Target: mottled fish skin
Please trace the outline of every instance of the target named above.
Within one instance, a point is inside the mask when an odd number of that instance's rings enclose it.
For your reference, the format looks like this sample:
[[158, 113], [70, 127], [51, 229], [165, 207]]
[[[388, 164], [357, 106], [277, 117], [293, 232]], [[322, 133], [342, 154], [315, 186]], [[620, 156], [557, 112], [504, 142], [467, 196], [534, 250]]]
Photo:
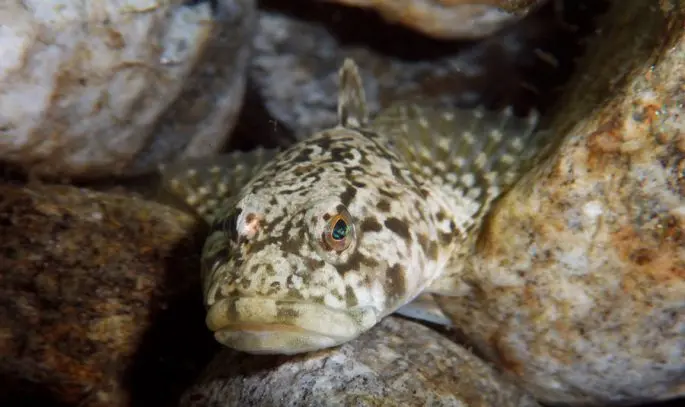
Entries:
[[[396, 105], [370, 122], [367, 116], [362, 83], [355, 64], [347, 59], [340, 70], [339, 125], [318, 133], [281, 152], [236, 153], [213, 162], [185, 164], [164, 171], [167, 187], [203, 211], [213, 223], [202, 254], [203, 292], [208, 311], [206, 321], [218, 341], [230, 347], [252, 353], [298, 353], [330, 347], [349, 341], [375, 325], [380, 319], [411, 302], [448, 269], [454, 258], [462, 259], [490, 204], [517, 179], [522, 155], [533, 154], [535, 117], [515, 118], [509, 110], [502, 113], [457, 111], [442, 113], [412, 105]], [[236, 177], [231, 166], [247, 166], [253, 170], [250, 176]]]
[[[390, 140], [395, 150], [402, 151], [406, 161], [414, 172], [421, 175], [446, 196], [449, 213], [459, 234], [463, 237], [441, 275], [426, 288], [424, 292], [450, 296], [459, 295], [468, 289], [468, 284], [461, 281], [462, 270], [468, 266], [469, 257], [473, 251], [483, 219], [488, 213], [493, 203], [517, 181], [522, 173], [531, 168], [549, 143], [549, 132], [534, 131], [538, 121], [537, 111], [524, 118], [515, 117], [510, 107], [500, 111], [487, 111], [483, 109], [440, 111], [415, 105], [400, 104], [387, 109], [378, 116], [371, 125], [373, 129]], [[425, 312], [426, 298], [419, 305]], [[415, 312], [407, 310], [403, 314], [413, 316]], [[433, 311], [433, 316], [429, 319], [442, 318]]]

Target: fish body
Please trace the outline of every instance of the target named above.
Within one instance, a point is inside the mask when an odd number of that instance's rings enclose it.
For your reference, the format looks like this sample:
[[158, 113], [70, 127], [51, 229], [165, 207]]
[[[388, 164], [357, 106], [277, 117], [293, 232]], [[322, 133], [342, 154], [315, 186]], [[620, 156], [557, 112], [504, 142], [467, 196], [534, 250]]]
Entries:
[[202, 277], [207, 325], [221, 344], [246, 352], [292, 354], [335, 346], [353, 339], [393, 312], [431, 320], [415, 298], [426, 293], [451, 294], [460, 269], [465, 265], [483, 219], [493, 201], [516, 181], [540, 143], [534, 131], [536, 116], [518, 118], [509, 110], [497, 112], [459, 110], [441, 111], [412, 104], [395, 104], [370, 121], [368, 117], [362, 83], [356, 65], [348, 58], [341, 67], [337, 125], [301, 141], [282, 151], [258, 149], [252, 152], [237, 152], [212, 159], [177, 164], [163, 170], [167, 188], [184, 199], [212, 224], [202, 255]]

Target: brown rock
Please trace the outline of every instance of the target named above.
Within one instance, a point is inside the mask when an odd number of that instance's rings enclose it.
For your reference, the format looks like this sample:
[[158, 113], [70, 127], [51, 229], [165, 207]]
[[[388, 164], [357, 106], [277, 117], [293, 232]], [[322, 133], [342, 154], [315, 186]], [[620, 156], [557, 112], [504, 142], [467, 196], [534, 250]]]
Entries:
[[544, 1], [537, 0], [387, 0], [383, 1], [371, 0], [329, 0], [352, 6], [372, 8], [389, 21], [406, 25], [429, 36], [444, 39], [468, 39], [484, 37], [493, 33], [506, 25], [519, 19]]
[[222, 147], [235, 122], [242, 103], [245, 84], [245, 73], [256, 8], [254, 0], [223, 0], [216, 2], [203, 2], [130, 0], [125, 2], [104, 0], [84, 8], [81, 0], [62, 1], [59, 6], [44, 1], [6, 0], [0, 6], [0, 84], [0, 158], [36, 175], [92, 178], [110, 175], [135, 175], [155, 170], [159, 163], [178, 157], [194, 157], [214, 153]]
[[292, 357], [257, 357], [226, 349], [210, 364], [204, 377], [185, 394], [181, 402], [183, 407], [218, 406], [414, 406], [429, 404], [435, 406], [531, 407], [538, 405], [532, 398], [499, 377], [495, 370], [466, 350], [431, 329], [410, 321], [395, 317], [388, 317], [377, 326], [354, 341], [335, 349]]
[[176, 397], [206, 359], [214, 344], [204, 325], [197, 270], [200, 239], [196, 239], [194, 230], [198, 225], [193, 218], [167, 207], [130, 197], [59, 186], [24, 187], [1, 184], [0, 189], [0, 392], [0, 406], [29, 405], [129, 406], [132, 399], [147, 405], [163, 405]]
[[685, 395], [685, 152], [683, 148], [685, 104], [685, 6], [679, 1], [646, 2], [639, 0], [614, 2], [588, 52], [550, 124], [551, 131], [560, 135], [559, 148], [535, 171], [530, 173], [500, 202], [483, 233], [471, 271], [463, 275], [466, 296], [440, 300], [470, 343], [542, 402], [554, 404], [608, 406], [667, 399]]

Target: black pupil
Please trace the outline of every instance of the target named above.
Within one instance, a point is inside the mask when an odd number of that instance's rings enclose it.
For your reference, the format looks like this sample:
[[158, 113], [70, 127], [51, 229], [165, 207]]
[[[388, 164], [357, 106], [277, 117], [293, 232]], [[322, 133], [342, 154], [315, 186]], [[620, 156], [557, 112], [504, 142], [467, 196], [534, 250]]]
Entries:
[[347, 234], [348, 230], [347, 225], [344, 220], [340, 219], [335, 224], [333, 229], [332, 234], [333, 239], [338, 240], [344, 239]]

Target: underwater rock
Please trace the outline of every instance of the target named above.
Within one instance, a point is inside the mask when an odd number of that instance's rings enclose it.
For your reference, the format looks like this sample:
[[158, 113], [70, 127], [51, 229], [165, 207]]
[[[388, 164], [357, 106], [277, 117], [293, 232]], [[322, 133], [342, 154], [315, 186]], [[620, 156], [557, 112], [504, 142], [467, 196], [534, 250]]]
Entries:
[[454, 39], [477, 38], [490, 35], [507, 24], [515, 22], [545, 0], [395, 0], [328, 0], [351, 6], [370, 8], [379, 13], [390, 22], [396, 22], [407, 26], [429, 36], [442, 39]]
[[685, 395], [685, 131], [685, 5], [678, 1], [647, 2], [638, 0], [613, 2], [589, 48], [556, 111], [550, 114], [549, 130], [559, 135], [559, 147], [500, 201], [481, 236], [479, 247], [470, 272], [462, 276], [463, 296], [439, 300], [469, 343], [541, 402], [552, 404], [586, 406], [630, 405]]
[[180, 157], [195, 157], [214, 153], [223, 146], [234, 125], [243, 100], [246, 68], [256, 8], [254, 0], [195, 1], [167, 0], [160, 1], [138, 0], [125, 1], [103, 0], [84, 7], [82, 1], [68, 0], [59, 3], [30, 0], [9, 0], [0, 6], [0, 158], [38, 176], [89, 178], [145, 173], [154, 170], [158, 163]]
[[202, 239], [196, 239], [197, 222], [194, 218], [165, 206], [129, 196], [101, 193], [64, 186], [25, 187], [0, 184], [0, 400], [0, 406], [130, 406], [133, 400], [144, 405], [163, 405], [177, 398], [185, 386], [191, 383], [209, 357], [215, 342], [204, 326], [197, 266]]
[[[275, 131], [278, 125], [289, 129], [297, 139], [308, 137], [312, 132], [336, 124], [336, 99], [330, 96], [337, 94], [337, 70], [345, 57], [354, 58], [363, 76], [368, 106], [372, 114], [400, 99], [428, 100], [432, 103], [469, 108], [481, 105], [493, 108], [514, 105], [524, 112], [543, 98], [539, 93], [568, 77], [556, 59], [570, 59], [577, 50], [577, 34], [565, 29], [553, 16], [552, 9], [542, 10], [495, 35], [478, 42], [439, 42], [400, 28], [388, 25], [359, 10], [320, 2], [298, 1], [285, 3], [271, 1], [259, 13], [259, 27], [254, 40], [254, 53], [249, 72], [257, 92], [274, 121], [265, 131]], [[552, 51], [555, 47], [569, 54], [556, 58]], [[253, 133], [259, 123], [255, 123], [247, 132]]]
[[447, 406], [532, 407], [539, 406], [532, 398], [499, 376], [494, 369], [476, 357], [466, 349], [459, 346], [437, 332], [414, 322], [397, 317], [388, 317], [373, 329], [339, 348], [291, 357], [264, 356], [256, 357], [226, 349], [211, 362], [205, 374], [183, 397], [180, 405], [185, 407], [258, 405], [263, 406], [414, 406], [418, 405]]

